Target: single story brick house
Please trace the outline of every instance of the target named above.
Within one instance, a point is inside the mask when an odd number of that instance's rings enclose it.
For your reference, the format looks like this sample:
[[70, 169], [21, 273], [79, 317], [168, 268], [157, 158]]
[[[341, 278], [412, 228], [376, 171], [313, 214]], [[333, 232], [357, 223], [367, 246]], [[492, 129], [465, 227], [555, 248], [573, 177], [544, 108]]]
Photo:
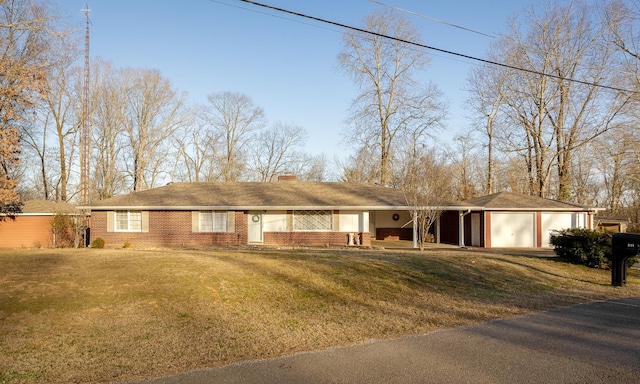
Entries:
[[[107, 247], [121, 247], [127, 242], [136, 247], [168, 246], [173, 247], [258, 245], [370, 245], [372, 240], [412, 240], [416, 237], [410, 212], [413, 208], [408, 206], [403, 191], [369, 184], [338, 182], [315, 183], [298, 181], [293, 177], [283, 177], [276, 183], [246, 182], [221, 182], [171, 183], [165, 186], [103, 200], [81, 208], [90, 211], [91, 219], [90, 241], [102, 237]], [[436, 242], [489, 248], [498, 247], [549, 247], [549, 236], [552, 231], [570, 228], [594, 228], [594, 213], [601, 209], [509, 192], [502, 192], [434, 208], [443, 211], [435, 226], [434, 235]]]
[[74, 206], [65, 202], [57, 202], [46, 200], [30, 200], [25, 202], [22, 208], [22, 213], [16, 215], [15, 220], [8, 218], [0, 222], [0, 248], [50, 248], [54, 246], [55, 242], [52, 225], [52, 221], [56, 214], [64, 214], [77, 215], [78, 213]]
[[276, 245], [346, 245], [350, 244], [371, 245], [371, 239], [413, 239], [413, 225], [404, 194], [399, 190], [368, 184], [337, 182], [314, 183], [297, 181], [293, 178], [281, 178], [279, 182], [272, 183], [250, 182], [219, 182], [171, 183], [165, 186], [98, 201], [80, 208], [91, 211], [91, 241], [102, 237], [107, 247], [122, 247], [126, 241], [133, 246], [231, 246], [253, 244]]
[[463, 212], [447, 210], [441, 216], [438, 222], [438, 242], [453, 244], [474, 246], [487, 248], [506, 247], [550, 247], [549, 238], [553, 231], [565, 229], [581, 228], [594, 229], [595, 225], [594, 215], [603, 209], [580, 205], [549, 199], [509, 192], [500, 192], [464, 201], [463, 205], [479, 207], [469, 209]]

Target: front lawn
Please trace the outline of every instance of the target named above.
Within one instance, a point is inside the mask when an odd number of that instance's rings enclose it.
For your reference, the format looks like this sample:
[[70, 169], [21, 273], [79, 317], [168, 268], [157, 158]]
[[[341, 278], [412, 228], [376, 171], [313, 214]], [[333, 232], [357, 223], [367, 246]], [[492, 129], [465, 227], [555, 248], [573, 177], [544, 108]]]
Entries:
[[75, 382], [121, 381], [164, 375], [197, 368], [218, 366], [242, 360], [274, 357], [297, 352], [420, 333], [517, 315], [575, 303], [640, 295], [640, 272], [629, 270], [627, 287], [610, 287], [610, 272], [561, 263], [553, 259], [448, 250], [415, 251], [310, 249], [306, 250], [81, 250], [0, 250], [0, 383]]

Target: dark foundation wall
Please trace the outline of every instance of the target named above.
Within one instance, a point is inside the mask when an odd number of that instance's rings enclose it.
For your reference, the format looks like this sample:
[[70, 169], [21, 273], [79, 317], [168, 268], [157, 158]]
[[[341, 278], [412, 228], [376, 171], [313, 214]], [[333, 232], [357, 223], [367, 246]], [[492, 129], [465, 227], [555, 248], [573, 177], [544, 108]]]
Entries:
[[376, 240], [413, 240], [413, 228], [376, 228]]

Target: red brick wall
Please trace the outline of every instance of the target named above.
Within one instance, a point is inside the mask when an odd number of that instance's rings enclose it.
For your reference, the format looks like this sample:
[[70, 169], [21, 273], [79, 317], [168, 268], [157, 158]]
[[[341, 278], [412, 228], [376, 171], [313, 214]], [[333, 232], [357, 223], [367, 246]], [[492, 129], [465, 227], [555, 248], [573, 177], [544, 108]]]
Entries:
[[44, 247], [48, 248], [53, 246], [52, 241], [53, 240], [51, 222], [54, 216], [17, 216], [15, 221], [10, 219], [0, 222], [0, 247], [7, 248], [37, 248]]
[[202, 246], [233, 246], [246, 244], [247, 233], [246, 216], [243, 212], [235, 212], [236, 232], [230, 233], [192, 233], [192, 211], [149, 211], [149, 232], [107, 232], [107, 211], [92, 211], [91, 241], [97, 238], [102, 238], [105, 242], [105, 247], [114, 248], [122, 247], [126, 241], [133, 247], [172, 246], [177, 247]]
[[484, 246], [487, 248], [491, 248], [491, 214], [489, 211], [485, 211], [484, 214], [484, 219], [485, 217], [484, 224]]
[[[348, 245], [348, 236], [349, 232], [264, 232], [264, 244], [269, 245]], [[367, 233], [359, 233], [360, 239], [360, 245], [369, 246], [371, 245], [371, 238], [370, 233], [366, 232]]]

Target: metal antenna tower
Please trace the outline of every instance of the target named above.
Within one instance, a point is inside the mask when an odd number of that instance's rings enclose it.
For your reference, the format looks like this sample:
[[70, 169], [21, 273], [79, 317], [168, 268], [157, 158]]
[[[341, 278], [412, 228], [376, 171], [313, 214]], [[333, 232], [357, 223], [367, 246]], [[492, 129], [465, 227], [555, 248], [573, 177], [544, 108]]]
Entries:
[[82, 128], [80, 138], [80, 144], [81, 192], [81, 202], [86, 205], [90, 203], [90, 150], [91, 146], [90, 113], [90, 105], [89, 84], [90, 80], [89, 31], [89, 26], [90, 22], [89, 15], [90, 10], [87, 2], [86, 7], [80, 11], [85, 13], [86, 18], [85, 41], [84, 83], [82, 97]]

